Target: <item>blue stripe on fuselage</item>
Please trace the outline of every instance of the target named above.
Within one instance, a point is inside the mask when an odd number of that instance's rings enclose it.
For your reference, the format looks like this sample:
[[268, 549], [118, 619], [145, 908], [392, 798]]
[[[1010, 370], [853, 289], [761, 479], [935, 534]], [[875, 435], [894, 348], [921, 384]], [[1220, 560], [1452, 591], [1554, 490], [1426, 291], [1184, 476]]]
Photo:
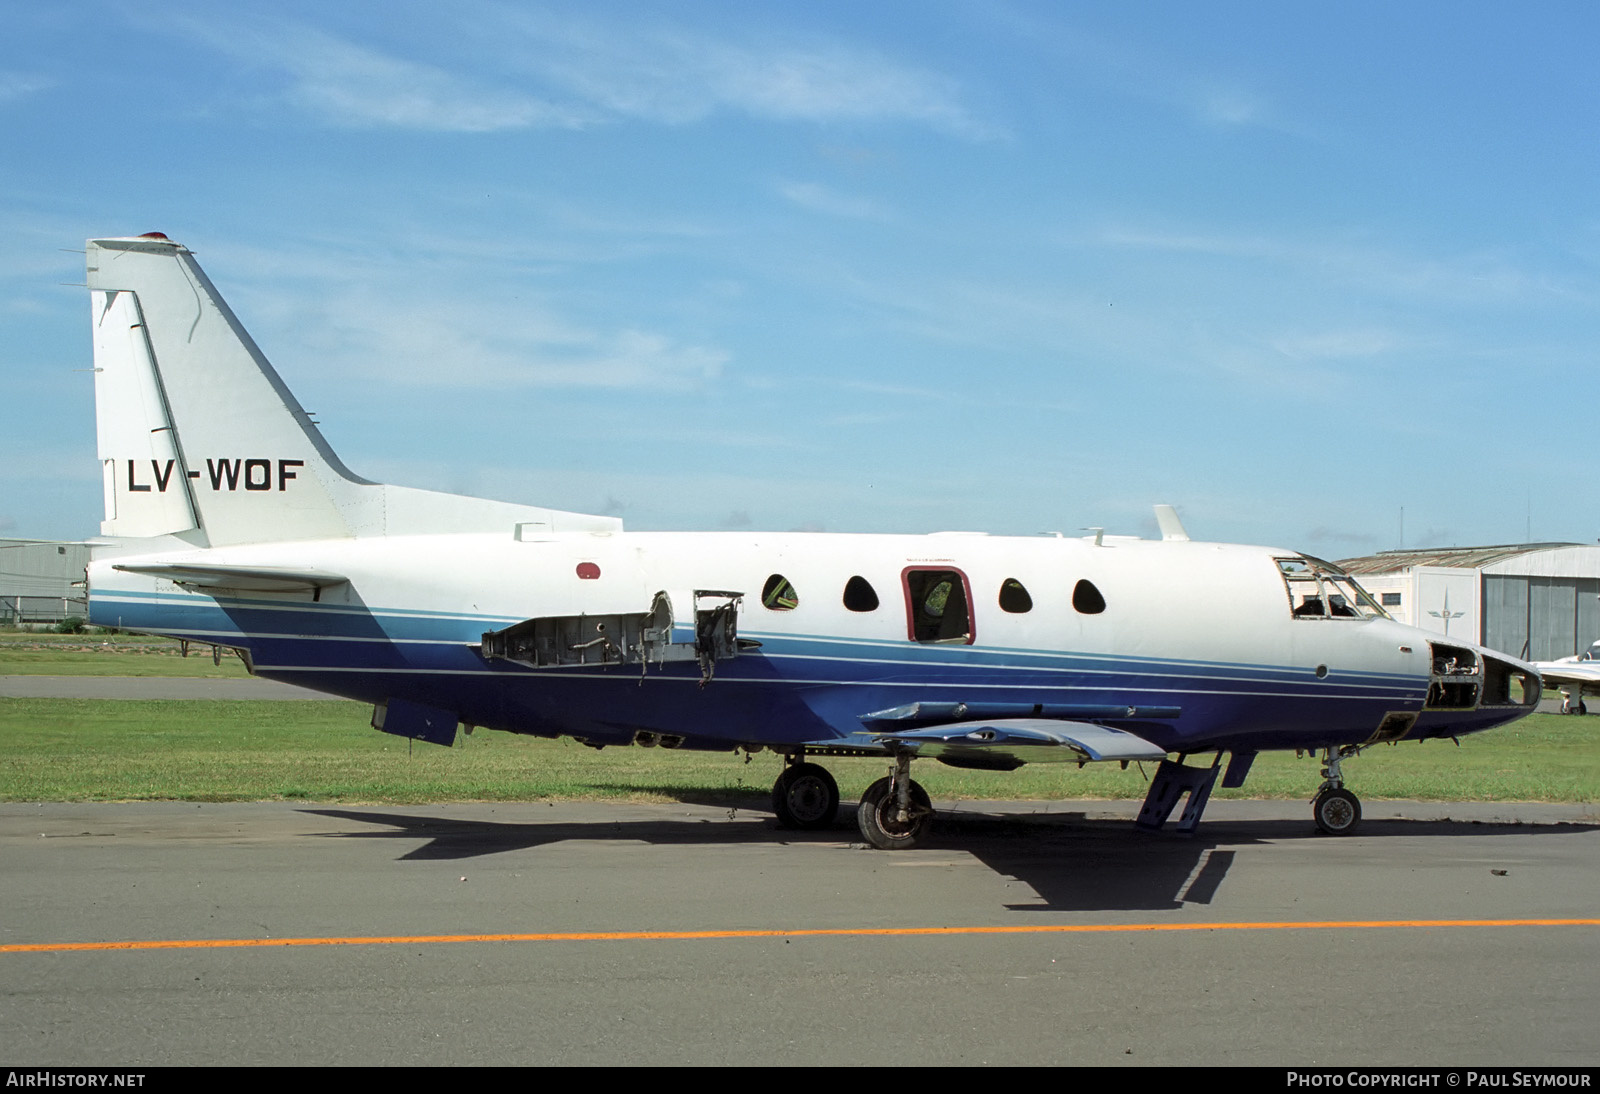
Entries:
[[[514, 617], [165, 593], [115, 592], [92, 597], [91, 622], [246, 648], [262, 674], [373, 702], [402, 696], [459, 711], [464, 721], [507, 729], [625, 739], [640, 728], [675, 734], [710, 745], [811, 741], [860, 731], [859, 714], [910, 701], [957, 701], [976, 697], [1008, 701], [1178, 705], [1184, 712], [1175, 722], [1139, 728], [1141, 734], [1174, 751], [1203, 748], [1220, 734], [1272, 741], [1238, 747], [1307, 747], [1330, 738], [1349, 741], [1390, 711], [1420, 708], [1427, 681], [1403, 674], [1334, 671], [1320, 680], [1308, 668], [988, 647], [934, 646], [851, 638], [754, 633], [763, 647], [719, 666], [714, 686], [699, 689], [699, 669], [690, 662], [651, 667], [531, 669], [482, 659], [474, 647], [484, 633], [520, 621]], [[597, 688], [597, 682], [625, 682], [627, 687]]]

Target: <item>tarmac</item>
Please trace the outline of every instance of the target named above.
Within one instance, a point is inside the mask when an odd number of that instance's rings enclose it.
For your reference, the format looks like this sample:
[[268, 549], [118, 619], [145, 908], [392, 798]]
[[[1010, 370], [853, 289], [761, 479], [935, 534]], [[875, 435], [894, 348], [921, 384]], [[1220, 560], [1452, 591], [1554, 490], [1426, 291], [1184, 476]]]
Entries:
[[1129, 825], [1130, 802], [944, 802], [932, 837], [910, 852], [866, 850], [846, 808], [831, 832], [782, 831], [764, 810], [677, 802], [649, 805], [562, 802], [409, 807], [303, 803], [0, 804], [0, 1043], [10, 1061], [126, 1068], [166, 1064], [1145, 1064], [1594, 1066], [1600, 995], [1600, 827], [1592, 807], [1370, 802], [1357, 835], [1319, 836], [1304, 802], [1216, 801], [1192, 838]]

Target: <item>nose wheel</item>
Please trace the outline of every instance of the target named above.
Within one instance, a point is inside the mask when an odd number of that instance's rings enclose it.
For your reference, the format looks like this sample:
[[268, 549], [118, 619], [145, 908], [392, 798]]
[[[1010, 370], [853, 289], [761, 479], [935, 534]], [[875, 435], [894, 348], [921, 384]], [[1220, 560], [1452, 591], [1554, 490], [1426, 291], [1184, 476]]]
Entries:
[[1360, 821], [1361, 811], [1359, 800], [1354, 794], [1343, 788], [1321, 790], [1313, 801], [1312, 806], [1316, 825], [1324, 834], [1341, 835], [1350, 833]]
[[1343, 787], [1341, 767], [1343, 757], [1357, 755], [1361, 746], [1345, 746], [1337, 749], [1331, 747], [1324, 750], [1322, 774], [1325, 780], [1312, 802], [1313, 818], [1319, 830], [1328, 835], [1348, 835], [1356, 828], [1361, 818], [1360, 798]]
[[819, 830], [831, 827], [835, 820], [840, 798], [836, 782], [827, 770], [816, 764], [800, 762], [786, 766], [774, 784], [772, 792], [773, 807], [780, 827], [801, 830]]

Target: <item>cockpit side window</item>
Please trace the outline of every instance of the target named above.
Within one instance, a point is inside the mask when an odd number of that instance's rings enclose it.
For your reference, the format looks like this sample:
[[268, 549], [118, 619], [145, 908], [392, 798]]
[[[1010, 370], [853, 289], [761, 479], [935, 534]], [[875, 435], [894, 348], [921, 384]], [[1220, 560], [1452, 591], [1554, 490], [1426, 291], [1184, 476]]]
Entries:
[[970, 589], [965, 575], [960, 570], [950, 569], [909, 567], [902, 573], [907, 607], [908, 637], [919, 643], [971, 644], [974, 640], [975, 630], [971, 608]]
[[1307, 556], [1275, 559], [1288, 594], [1291, 614], [1294, 619], [1341, 619], [1388, 618], [1387, 613], [1349, 574], [1332, 564]]

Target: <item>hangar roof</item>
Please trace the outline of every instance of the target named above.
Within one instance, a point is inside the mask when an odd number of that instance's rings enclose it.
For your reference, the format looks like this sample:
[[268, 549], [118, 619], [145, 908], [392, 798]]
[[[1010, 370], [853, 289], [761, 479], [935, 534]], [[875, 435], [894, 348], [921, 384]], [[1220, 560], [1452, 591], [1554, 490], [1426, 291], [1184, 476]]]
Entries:
[[1337, 564], [1353, 574], [1391, 573], [1421, 566], [1479, 569], [1520, 557], [1546, 551], [1587, 546], [1568, 542], [1540, 543], [1466, 547], [1403, 549], [1380, 552], [1373, 555], [1341, 560]]

